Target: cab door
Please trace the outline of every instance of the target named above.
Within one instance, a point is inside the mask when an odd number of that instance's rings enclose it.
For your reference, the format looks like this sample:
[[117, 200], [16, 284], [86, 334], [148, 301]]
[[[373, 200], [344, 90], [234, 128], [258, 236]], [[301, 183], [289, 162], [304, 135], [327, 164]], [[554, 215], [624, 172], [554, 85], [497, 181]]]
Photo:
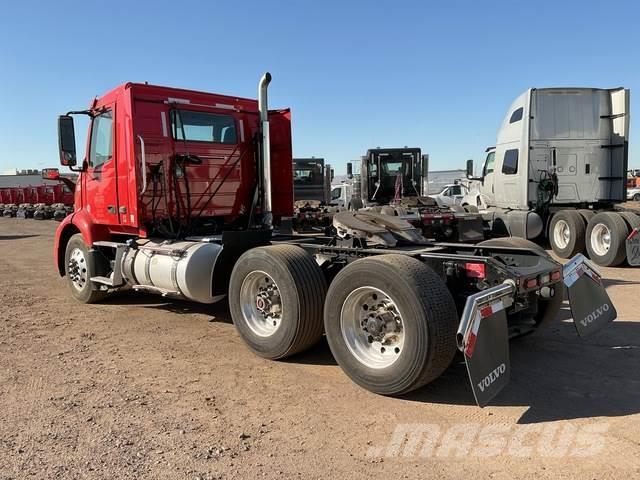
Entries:
[[105, 105], [101, 113], [94, 117], [91, 124], [91, 130], [86, 160], [88, 165], [84, 176], [85, 183], [83, 204], [96, 224], [105, 225], [119, 225], [117, 185], [117, 164], [114, 134], [115, 104]]
[[484, 163], [482, 175], [483, 179], [480, 188], [481, 199], [484, 205], [489, 206], [495, 205], [494, 182], [495, 150], [491, 150], [487, 155]]

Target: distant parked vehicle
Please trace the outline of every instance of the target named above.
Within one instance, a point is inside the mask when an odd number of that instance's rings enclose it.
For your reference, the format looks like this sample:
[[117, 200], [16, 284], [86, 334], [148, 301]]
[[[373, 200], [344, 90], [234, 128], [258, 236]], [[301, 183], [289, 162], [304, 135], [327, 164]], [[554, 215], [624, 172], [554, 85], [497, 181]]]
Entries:
[[446, 184], [443, 189], [437, 194], [429, 195], [431, 198], [435, 199], [440, 207], [449, 207], [455, 205], [461, 205], [463, 198], [470, 192], [467, 186], [461, 183]]
[[570, 88], [528, 89], [517, 98], [508, 110], [498, 134], [496, 146], [488, 149], [480, 177], [473, 177], [473, 161], [467, 161], [467, 175], [473, 187], [462, 203], [479, 207], [494, 236], [511, 236], [534, 240], [547, 239], [555, 253], [563, 259], [585, 251], [594, 262], [603, 266], [616, 266], [627, 260], [626, 243], [630, 233], [640, 222], [640, 217], [631, 211], [623, 211], [619, 205], [628, 200], [627, 181], [629, 119], [629, 89]]

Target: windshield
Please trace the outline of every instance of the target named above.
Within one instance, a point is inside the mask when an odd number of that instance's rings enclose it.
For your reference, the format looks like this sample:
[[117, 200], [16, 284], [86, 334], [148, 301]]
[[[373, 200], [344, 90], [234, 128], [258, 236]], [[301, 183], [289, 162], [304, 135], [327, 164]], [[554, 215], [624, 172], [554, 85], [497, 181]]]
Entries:
[[303, 167], [298, 167], [294, 169], [294, 184], [299, 185], [323, 185], [322, 170], [322, 166], [319, 164], [308, 164]]

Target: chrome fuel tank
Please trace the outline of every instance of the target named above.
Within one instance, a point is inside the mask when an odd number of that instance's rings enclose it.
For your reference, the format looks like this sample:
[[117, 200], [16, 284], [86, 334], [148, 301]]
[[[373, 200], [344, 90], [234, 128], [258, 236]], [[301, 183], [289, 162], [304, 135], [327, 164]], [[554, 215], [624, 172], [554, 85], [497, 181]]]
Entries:
[[129, 248], [122, 259], [122, 269], [123, 275], [127, 282], [134, 287], [138, 286], [164, 295], [180, 297], [202, 303], [213, 303], [221, 298], [212, 296], [213, 288], [213, 275], [214, 267], [222, 248], [219, 244], [187, 241], [167, 242], [159, 242], [148, 241], [134, 248]]

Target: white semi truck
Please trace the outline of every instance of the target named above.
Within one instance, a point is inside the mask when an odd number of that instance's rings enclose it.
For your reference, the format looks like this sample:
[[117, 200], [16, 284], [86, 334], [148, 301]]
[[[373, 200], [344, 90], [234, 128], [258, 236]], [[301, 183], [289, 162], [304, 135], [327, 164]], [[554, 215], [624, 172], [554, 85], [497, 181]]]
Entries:
[[494, 236], [508, 235], [533, 240], [548, 240], [554, 252], [564, 259], [585, 251], [592, 260], [603, 266], [619, 265], [626, 260], [625, 241], [640, 221], [635, 213], [621, 209], [617, 205], [627, 200], [626, 174], [628, 163], [629, 110], [629, 90], [622, 88], [610, 89], [588, 88], [532, 88], [520, 95], [510, 106], [498, 133], [496, 146], [488, 149], [480, 177], [473, 177], [473, 161], [467, 161], [467, 176], [473, 181], [471, 191], [462, 201], [462, 205], [473, 205], [479, 207]]

